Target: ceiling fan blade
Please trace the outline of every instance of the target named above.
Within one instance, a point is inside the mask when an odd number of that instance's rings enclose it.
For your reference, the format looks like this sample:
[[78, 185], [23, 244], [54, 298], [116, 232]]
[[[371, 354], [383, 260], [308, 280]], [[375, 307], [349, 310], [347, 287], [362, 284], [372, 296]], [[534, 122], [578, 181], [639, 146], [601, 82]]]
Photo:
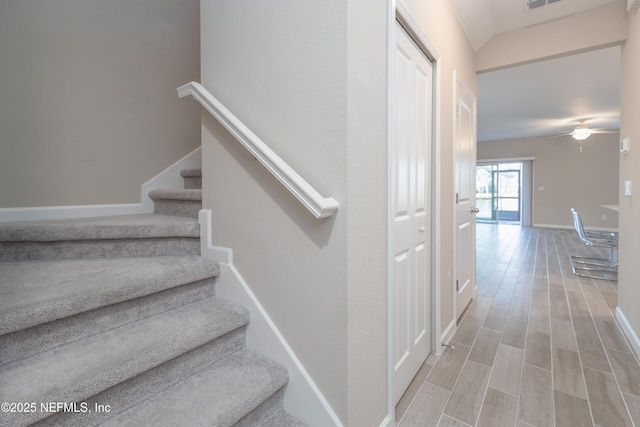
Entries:
[[593, 133], [602, 134], [614, 134], [619, 133], [619, 130], [609, 130], [603, 129], [601, 130], [595, 129], [591, 132]]
[[552, 136], [547, 136], [547, 138], [556, 138], [565, 136], [569, 136], [572, 134], [570, 133], [560, 133], [562, 134], [550, 135]]

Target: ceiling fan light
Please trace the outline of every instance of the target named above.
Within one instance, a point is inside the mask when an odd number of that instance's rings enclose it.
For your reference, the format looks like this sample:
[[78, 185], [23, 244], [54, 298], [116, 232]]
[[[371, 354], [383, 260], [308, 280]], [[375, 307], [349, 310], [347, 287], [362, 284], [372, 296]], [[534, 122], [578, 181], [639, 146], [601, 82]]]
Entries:
[[592, 130], [588, 128], [577, 127], [574, 130], [571, 134], [572, 137], [577, 140], [580, 141], [587, 139], [592, 133]]

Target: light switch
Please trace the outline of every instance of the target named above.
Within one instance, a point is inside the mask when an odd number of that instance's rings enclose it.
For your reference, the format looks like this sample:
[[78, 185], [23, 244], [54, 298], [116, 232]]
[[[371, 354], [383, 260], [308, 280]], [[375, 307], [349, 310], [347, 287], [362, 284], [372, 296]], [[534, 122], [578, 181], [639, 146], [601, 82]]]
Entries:
[[631, 198], [632, 192], [631, 186], [632, 188], [632, 182], [630, 181], [625, 181], [624, 184], [624, 195]]
[[544, 186], [539, 186], [538, 189], [538, 191], [544, 191]]
[[630, 152], [630, 138], [626, 138], [620, 141], [620, 152], [627, 154]]

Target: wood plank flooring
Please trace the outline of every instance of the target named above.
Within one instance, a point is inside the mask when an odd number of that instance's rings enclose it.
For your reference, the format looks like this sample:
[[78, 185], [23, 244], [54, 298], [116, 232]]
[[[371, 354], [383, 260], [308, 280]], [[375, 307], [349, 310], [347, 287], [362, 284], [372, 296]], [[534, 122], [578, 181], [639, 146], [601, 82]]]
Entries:
[[511, 225], [477, 224], [477, 275], [478, 295], [466, 312], [449, 344], [454, 347], [437, 356], [431, 355], [396, 408], [396, 424], [401, 427], [482, 426], [536, 427], [613, 426], [640, 426], [640, 366], [613, 317], [617, 303], [617, 282], [577, 277], [572, 273], [569, 256], [573, 254], [607, 256], [583, 245], [572, 230], [527, 228]]

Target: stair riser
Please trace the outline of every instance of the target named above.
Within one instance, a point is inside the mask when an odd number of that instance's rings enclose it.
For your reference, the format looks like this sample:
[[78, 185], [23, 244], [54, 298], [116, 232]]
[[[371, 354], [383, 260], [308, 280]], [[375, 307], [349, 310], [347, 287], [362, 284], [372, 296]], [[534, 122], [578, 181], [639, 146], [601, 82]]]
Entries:
[[202, 187], [202, 178], [200, 177], [184, 177], [184, 188], [187, 189], [201, 189]]
[[183, 237], [171, 238], [127, 239], [99, 240], [64, 241], [54, 242], [0, 242], [0, 261], [17, 261], [90, 258], [166, 256], [175, 255], [200, 255], [200, 243], [199, 238]]
[[154, 212], [158, 214], [177, 216], [181, 216], [197, 218], [199, 212], [202, 208], [202, 201], [196, 201], [172, 200], [162, 199], [156, 199], [154, 202]]
[[267, 422], [272, 419], [277, 415], [284, 410], [283, 400], [285, 391], [284, 387], [278, 390], [235, 424], [234, 427], [244, 427], [267, 426], [274, 425]]
[[5, 335], [0, 337], [0, 366], [24, 358], [58, 347], [62, 343], [70, 343], [91, 335], [98, 333], [147, 317], [203, 299], [215, 296], [215, 279], [211, 278], [173, 288], [146, 296], [100, 308]]
[[203, 368], [212, 364], [228, 355], [245, 347], [246, 326], [233, 331], [144, 373], [85, 400], [90, 408], [94, 408], [95, 404], [110, 405], [111, 413], [98, 413], [94, 412], [85, 414], [59, 413], [42, 420], [37, 426], [76, 426], [80, 427], [99, 424], [134, 405], [138, 402], [162, 390], [168, 385], [176, 383]]

